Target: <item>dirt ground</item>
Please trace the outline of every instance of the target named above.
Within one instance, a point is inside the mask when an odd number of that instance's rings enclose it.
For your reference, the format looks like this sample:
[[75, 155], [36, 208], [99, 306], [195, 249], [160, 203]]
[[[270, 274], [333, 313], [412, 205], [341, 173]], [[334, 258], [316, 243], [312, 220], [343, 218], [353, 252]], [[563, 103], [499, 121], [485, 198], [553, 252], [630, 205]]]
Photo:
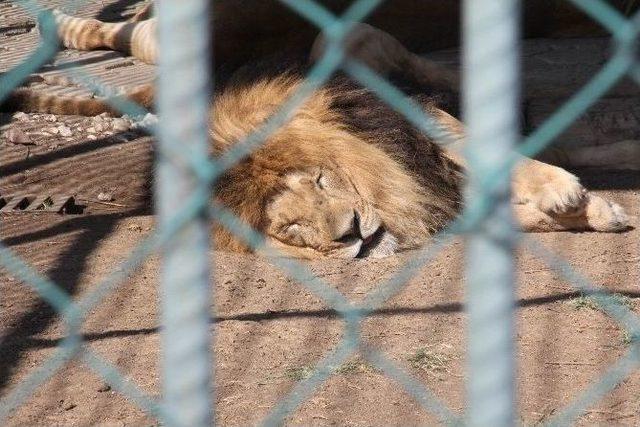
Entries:
[[[37, 212], [0, 215], [0, 236], [3, 243], [78, 302], [115, 271], [143, 238], [154, 231], [150, 191], [153, 146], [151, 138], [127, 129], [127, 123], [105, 119], [36, 115], [0, 117], [0, 194], [73, 194], [86, 209], [79, 216]], [[214, 339], [216, 419], [219, 425], [240, 426], [258, 424], [294, 385], [312, 374], [315, 364], [338, 344], [344, 333], [344, 322], [322, 300], [267, 261], [258, 257], [211, 251], [215, 300], [211, 305], [211, 332]], [[580, 395], [629, 349], [631, 339], [622, 329], [537, 255], [521, 247], [517, 254], [517, 385], [518, 415], [523, 425], [543, 424]], [[362, 346], [376, 349], [425, 386], [458, 416], [465, 412], [465, 335], [463, 242], [459, 239], [448, 246], [396, 295], [370, 316], [362, 326]], [[161, 390], [158, 281], [159, 260], [153, 255], [90, 312], [82, 328], [86, 347], [108, 361], [149, 396], [159, 398]], [[421, 407], [403, 388], [358, 354], [345, 363], [288, 418], [288, 425], [433, 425], [439, 420]], [[6, 425], [158, 425], [158, 421], [76, 359], [57, 372], [11, 413]], [[0, 398], [4, 399], [53, 355], [66, 333], [58, 315], [20, 280], [0, 269]], [[633, 219], [634, 229], [621, 234], [561, 233], [528, 236], [561, 257], [594, 284], [617, 294], [620, 302], [640, 315], [640, 230], [640, 220]], [[581, 83], [602, 59], [606, 40], [534, 41], [527, 45], [526, 122], [533, 125]], [[416, 254], [407, 253], [380, 260], [327, 261], [308, 263], [313, 272], [352, 301], [360, 301]], [[635, 371], [585, 413], [576, 424], [640, 425], [640, 371]], [[575, 171], [590, 188], [624, 206], [632, 215], [640, 212], [640, 172], [579, 170]], [[585, 126], [597, 127], [604, 135], [607, 125], [615, 132], [640, 133], [636, 110], [613, 109], [614, 119], [602, 120], [604, 112], [596, 106], [565, 137], [585, 133]], [[82, 63], [112, 82], [123, 82], [133, 69], [148, 72], [144, 65], [126, 58], [93, 53], [96, 62]], [[37, 39], [32, 33], [0, 33], [1, 47], [10, 58]], [[602, 105], [623, 105], [639, 93], [625, 82], [612, 91]], [[12, 10], [0, 4], [0, 28], [14, 28]], [[544, 77], [530, 71], [539, 65], [558, 91], [547, 91]], [[9, 130], [20, 129], [30, 141], [16, 143]], [[92, 16], [104, 10], [94, 1], [82, 12]], [[59, 63], [85, 58], [62, 52]], [[574, 65], [583, 74], [558, 71]], [[443, 52], [440, 57], [449, 62], [452, 53]], [[570, 66], [556, 58], [574, 58]], [[7, 59], [2, 70], [14, 64]], [[567, 84], [557, 83], [563, 74]], [[176, 200], [176, 212], [184, 201]], [[55, 62], [49, 72], [57, 73]]]

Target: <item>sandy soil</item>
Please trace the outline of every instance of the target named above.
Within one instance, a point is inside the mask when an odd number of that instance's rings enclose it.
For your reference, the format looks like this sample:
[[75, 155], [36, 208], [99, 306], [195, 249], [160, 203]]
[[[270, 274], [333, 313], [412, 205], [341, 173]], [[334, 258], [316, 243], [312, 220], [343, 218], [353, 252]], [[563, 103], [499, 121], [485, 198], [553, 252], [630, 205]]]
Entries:
[[[154, 231], [150, 191], [153, 148], [151, 139], [109, 123], [91, 134], [92, 119], [30, 115], [19, 120], [1, 115], [0, 195], [20, 192], [74, 194], [85, 207], [83, 214], [19, 213], [0, 216], [0, 239], [36, 270], [54, 281], [77, 302], [97, 288], [103, 279], [120, 270], [122, 262], [144, 237]], [[313, 373], [315, 364], [336, 346], [344, 334], [344, 323], [326, 303], [267, 261], [254, 256], [211, 252], [215, 301], [211, 305], [211, 331], [214, 338], [216, 419], [220, 425], [239, 426], [258, 424], [293, 386]], [[517, 298], [518, 416], [524, 425], [535, 425], [549, 420], [597, 380], [631, 345], [627, 334], [540, 257], [523, 247], [517, 252]], [[458, 238], [425, 267], [398, 294], [374, 312], [362, 325], [362, 348], [376, 348], [404, 372], [415, 378], [458, 416], [465, 410], [465, 312], [463, 242]], [[122, 375], [154, 399], [161, 393], [158, 297], [158, 258], [153, 255], [90, 312], [82, 328], [85, 347], [116, 367]], [[395, 381], [364, 359], [362, 352], [349, 359], [288, 418], [289, 425], [432, 425], [439, 420], [422, 407]], [[11, 414], [6, 425], [157, 425], [157, 421], [77, 359], [56, 372]], [[8, 397], [54, 353], [67, 333], [58, 315], [24, 283], [0, 269], [0, 398]], [[557, 254], [592, 283], [618, 294], [621, 302], [640, 315], [639, 222], [636, 217], [633, 230], [622, 234], [562, 233], [527, 236]], [[416, 254], [408, 253], [381, 260], [323, 261], [308, 264], [317, 276], [353, 301], [360, 301]], [[636, 371], [586, 411], [577, 424], [640, 425], [640, 372]], [[640, 173], [582, 170], [576, 171], [589, 187], [623, 205], [631, 214], [640, 212]], [[29, 144], [11, 142], [6, 131], [17, 127], [30, 137]], [[66, 126], [72, 135], [63, 137], [58, 126]], [[110, 196], [107, 204], [99, 199], [100, 192]], [[177, 199], [174, 207], [179, 211], [183, 202]]]
[[[215, 338], [217, 418], [222, 425], [250, 425], [258, 423], [293, 385], [313, 372], [313, 366], [338, 343], [343, 334], [344, 324], [324, 302], [269, 263], [256, 257], [212, 252], [216, 301], [211, 307], [211, 331]], [[577, 396], [624, 353], [629, 344], [623, 331], [535, 255], [523, 249], [518, 254], [517, 324], [518, 382], [520, 416], [527, 425], [543, 421]], [[363, 325], [363, 345], [376, 348], [431, 390], [458, 415], [464, 410], [465, 338], [463, 244], [456, 240], [409, 282], [405, 289], [374, 313]], [[148, 211], [96, 208], [89, 214], [70, 217], [46, 213], [3, 216], [2, 238], [7, 245], [78, 300], [114, 271], [141, 239], [155, 228]], [[160, 394], [157, 275], [158, 261], [154, 256], [92, 311], [82, 329], [88, 348], [102, 356], [152, 397]], [[288, 419], [292, 425], [424, 425], [436, 422], [401, 387], [358, 355], [345, 364]], [[100, 423], [111, 425], [137, 425], [156, 422], [80, 362], [72, 362], [39, 388], [10, 418], [11, 425], [82, 425]], [[51, 309], [18, 280], [3, 273], [0, 288], [0, 325], [3, 337], [0, 355], [0, 379], [5, 396], [55, 352], [55, 348], [65, 336], [65, 329]], [[531, 236], [562, 257], [595, 284], [628, 297], [622, 300], [638, 313], [638, 230], [616, 235], [563, 233]], [[358, 301], [401, 267], [414, 254], [405, 254], [382, 260], [331, 261], [310, 263], [313, 272], [353, 301]], [[640, 373], [634, 373], [581, 419], [583, 425], [599, 422], [634, 425], [640, 422]], [[639, 210], [637, 192], [630, 190], [603, 192], [631, 210]]]

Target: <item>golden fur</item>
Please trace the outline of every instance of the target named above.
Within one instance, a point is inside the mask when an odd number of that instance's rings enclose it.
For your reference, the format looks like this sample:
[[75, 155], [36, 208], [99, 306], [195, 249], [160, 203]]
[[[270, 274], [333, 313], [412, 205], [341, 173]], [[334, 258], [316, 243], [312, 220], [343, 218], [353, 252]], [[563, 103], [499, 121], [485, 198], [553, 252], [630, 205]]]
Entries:
[[[413, 175], [389, 153], [346, 128], [339, 113], [332, 109], [331, 104], [335, 95], [330, 89], [322, 89], [315, 92], [295, 113], [292, 119], [267, 138], [266, 142], [223, 177], [215, 192], [221, 201], [249, 225], [264, 232], [271, 244], [301, 257], [348, 254], [362, 242], [358, 237], [368, 238], [382, 226], [387, 234], [384, 248], [380, 247], [376, 253], [380, 255], [403, 249], [418, 247], [457, 213], [453, 204], [419, 184]], [[290, 76], [283, 76], [226, 91], [217, 97], [211, 116], [211, 133], [215, 155], [222, 153], [255, 130], [297, 89], [301, 81]], [[231, 236], [219, 234], [216, 240], [226, 246], [238, 247]], [[357, 215], [360, 227], [353, 231], [353, 220]], [[287, 229], [291, 224], [301, 229], [294, 233]], [[316, 184], [323, 177], [326, 181], [322, 189]], [[313, 229], [313, 236], [305, 235], [306, 229]], [[352, 233], [353, 241], [342, 241]], [[379, 175], [384, 170], [384, 179]]]

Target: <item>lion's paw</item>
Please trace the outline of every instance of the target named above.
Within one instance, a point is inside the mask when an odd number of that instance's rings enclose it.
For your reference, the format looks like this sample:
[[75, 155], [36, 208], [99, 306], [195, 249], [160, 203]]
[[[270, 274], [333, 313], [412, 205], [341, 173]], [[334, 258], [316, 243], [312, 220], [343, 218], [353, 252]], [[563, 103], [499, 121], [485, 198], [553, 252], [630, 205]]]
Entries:
[[557, 167], [556, 170], [548, 181], [543, 184], [534, 192], [533, 201], [540, 210], [547, 214], [559, 216], [576, 216], [583, 213], [587, 203], [587, 190], [580, 183], [577, 177]]
[[590, 193], [587, 198], [588, 200], [586, 207], [586, 216], [588, 224], [593, 230], [603, 232], [617, 232], [627, 230], [630, 226], [630, 219], [621, 206], [617, 204]]

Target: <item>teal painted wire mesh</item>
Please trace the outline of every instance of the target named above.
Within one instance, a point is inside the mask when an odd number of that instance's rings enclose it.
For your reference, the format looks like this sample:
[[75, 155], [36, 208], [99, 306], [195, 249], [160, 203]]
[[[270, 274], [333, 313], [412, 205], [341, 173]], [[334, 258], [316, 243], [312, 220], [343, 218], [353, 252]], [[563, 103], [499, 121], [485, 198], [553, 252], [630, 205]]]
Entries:
[[[88, 311], [98, 304], [151, 254], [180, 240], [180, 235], [207, 216], [214, 217], [254, 248], [264, 248], [262, 236], [239, 221], [232, 213], [217, 205], [210, 206], [208, 189], [217, 177], [262, 143], [269, 134], [278, 128], [315, 88], [322, 85], [339, 67], [371, 89], [420, 129], [445, 144], [448, 136], [394, 87], [360, 63], [344, 57], [341, 43], [352, 22], [364, 20], [383, 0], [360, 0], [353, 3], [342, 16], [336, 17], [312, 0], [280, 0], [320, 28], [328, 35], [329, 44], [325, 54], [308, 75], [305, 83], [264, 126], [222, 157], [213, 162], [205, 161], [196, 148], [187, 150], [166, 144], [160, 145], [160, 155], [172, 161], [185, 177], [194, 176], [198, 181], [183, 209], [173, 217], [167, 217], [158, 231], [142, 242], [119, 268], [92, 291], [76, 301], [4, 246], [0, 246], [0, 265], [35, 291], [61, 314], [67, 329], [67, 335], [51, 358], [13, 389], [0, 403], [0, 420], [4, 420], [12, 410], [21, 404], [43, 383], [73, 358], [81, 360], [121, 393], [168, 425], [207, 424], [210, 410], [197, 405], [188, 412], [174, 411], [171, 403], [150, 398], [109, 363], [85, 346], [79, 331]], [[434, 244], [417, 253], [405, 266], [380, 285], [359, 304], [354, 304], [298, 261], [282, 258], [272, 258], [274, 263], [336, 310], [346, 323], [342, 341], [320, 361], [311, 377], [297, 384], [272, 410], [263, 424], [278, 425], [347, 359], [355, 352], [359, 352], [373, 365], [402, 385], [415, 400], [446, 424], [456, 424], [463, 421], [432, 394], [424, 385], [405, 373], [381, 353], [361, 345], [360, 323], [375, 309], [402, 289], [405, 283], [444, 247], [454, 234], [477, 233], [482, 222], [494, 215], [496, 192], [507, 180], [517, 155], [506, 155], [490, 172], [478, 177], [475, 184], [481, 195], [470, 200], [464, 214], [436, 238]], [[588, 83], [541, 126], [518, 145], [518, 152], [530, 156], [546, 147], [623, 76], [628, 75], [640, 84], [640, 66], [637, 54], [640, 12], [628, 19], [601, 0], [571, 0], [612, 33], [615, 50], [610, 59]], [[577, 288], [591, 294], [601, 307], [629, 333], [631, 340], [628, 352], [568, 406], [557, 412], [550, 425], [567, 425], [627, 377], [640, 363], [640, 319], [610, 296], [593, 286], [563, 261], [529, 238], [523, 242]], [[46, 13], [41, 20], [42, 42], [27, 60], [2, 76], [0, 82], [0, 99], [56, 54], [55, 25]], [[204, 379], [199, 385], [175, 383], [169, 394], [175, 395], [174, 404], [187, 396], [200, 396], [201, 401], [213, 402]], [[203, 1], [185, 2], [182, 18], [201, 27]], [[166, 366], [165, 375], [171, 375], [171, 370], [192, 370], [192, 377], [202, 373], [201, 368], [188, 366]], [[35, 16], [40, 10], [36, 2], [25, 0], [15, 2]], [[129, 115], [138, 115], [143, 111], [131, 104], [115, 105]], [[203, 346], [197, 345], [187, 352], [202, 360], [207, 358]], [[190, 327], [199, 323], [184, 323], [186, 338], [195, 337]], [[494, 42], [495, 33], [488, 32], [482, 36], [487, 44]], [[182, 350], [189, 347], [188, 343], [176, 343]], [[201, 417], [189, 419], [195, 410]], [[506, 1], [505, 8], [516, 3]], [[69, 3], [65, 9], [72, 10], [73, 4]]]

